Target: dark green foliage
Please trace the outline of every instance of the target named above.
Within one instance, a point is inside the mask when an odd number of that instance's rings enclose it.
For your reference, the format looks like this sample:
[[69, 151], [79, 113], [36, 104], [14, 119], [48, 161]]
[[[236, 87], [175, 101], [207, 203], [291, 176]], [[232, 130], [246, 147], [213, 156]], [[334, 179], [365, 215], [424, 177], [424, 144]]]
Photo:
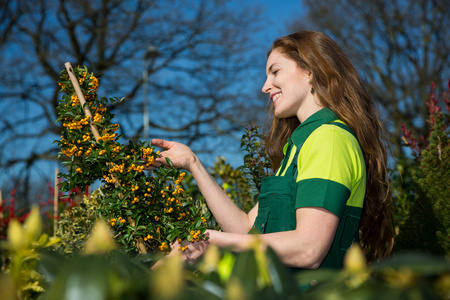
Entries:
[[436, 235], [441, 253], [448, 255], [450, 254], [450, 145], [449, 134], [445, 129], [449, 122], [444, 124], [444, 115], [439, 113], [436, 117], [436, 123], [429, 139], [429, 144], [428, 149], [425, 149], [422, 154], [422, 161], [421, 165], [422, 177], [418, 179], [418, 183], [426, 198], [429, 199], [433, 217], [436, 228]]
[[[429, 137], [420, 144], [413, 136], [412, 132], [402, 127], [404, 133], [403, 140], [413, 151], [415, 162], [409, 162], [405, 160], [398, 164], [397, 168], [403, 172], [404, 186], [394, 186], [397, 203], [397, 219], [400, 219], [395, 248], [397, 251], [408, 250], [418, 250], [434, 254], [449, 256], [450, 252], [450, 149], [449, 127], [450, 121], [449, 115], [443, 113], [438, 105], [440, 97], [436, 95], [433, 88], [427, 101], [427, 105], [430, 113], [428, 122], [430, 133]], [[443, 92], [442, 97], [449, 111], [449, 95]]]
[[439, 244], [436, 232], [439, 225], [434, 213], [430, 200], [420, 191], [418, 191], [418, 197], [412, 203], [408, 216], [403, 224], [399, 228], [399, 234], [395, 239], [395, 246], [394, 248], [396, 252], [408, 250], [415, 250], [440, 255], [444, 254]]
[[245, 173], [242, 170], [234, 168], [222, 157], [218, 157], [212, 168], [209, 169], [212, 176], [216, 179], [223, 189], [231, 199], [233, 199], [237, 206], [243, 210], [247, 212], [254, 206], [256, 202], [252, 200], [251, 193], [251, 187]]
[[241, 139], [241, 148], [247, 153], [244, 157], [244, 165], [240, 167], [246, 174], [250, 182], [250, 184], [253, 189], [253, 199], [256, 200], [259, 195], [262, 178], [272, 175], [271, 165], [265, 150], [263, 137], [258, 131], [259, 127], [252, 122], [244, 126], [243, 125], [244, 133]]
[[417, 185], [414, 179], [417, 175], [419, 165], [417, 161], [403, 156], [397, 158], [395, 170], [391, 171], [390, 178], [390, 186], [395, 202], [394, 219], [396, 226], [403, 226], [410, 212], [412, 199], [418, 198], [416, 192], [414, 191]]

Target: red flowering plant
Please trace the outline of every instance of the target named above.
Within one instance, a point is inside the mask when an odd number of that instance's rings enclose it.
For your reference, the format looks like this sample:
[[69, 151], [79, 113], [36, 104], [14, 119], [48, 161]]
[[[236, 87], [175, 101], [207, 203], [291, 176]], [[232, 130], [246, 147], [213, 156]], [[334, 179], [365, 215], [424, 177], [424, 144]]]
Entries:
[[[2, 199], [0, 207], [0, 240], [6, 238], [6, 231], [11, 220], [14, 219], [22, 223], [26, 220], [30, 212], [29, 207], [19, 207], [17, 204], [16, 194], [17, 190], [13, 188], [6, 199]], [[37, 195], [36, 199], [43, 217], [44, 228], [47, 233], [54, 221], [58, 219], [53, 210], [54, 200], [51, 196], [54, 196], [54, 188], [51, 182], [49, 182], [47, 188], [48, 194]], [[78, 205], [78, 202], [72, 200], [72, 198], [67, 196], [60, 192], [59, 197], [59, 211], [62, 211], [66, 209], [70, 209], [74, 206]], [[80, 188], [72, 190], [78, 197], [82, 196]]]
[[429, 136], [427, 137], [421, 134], [420, 141], [416, 138], [413, 131], [406, 128], [402, 122], [401, 129], [403, 133], [402, 140], [405, 146], [408, 146], [412, 151], [413, 156], [419, 161], [422, 155], [422, 150], [428, 147], [429, 140], [432, 135], [433, 131], [439, 131], [448, 132], [448, 128], [450, 120], [450, 116], [442, 111], [439, 101], [442, 99], [445, 104], [446, 110], [450, 113], [450, 100], [449, 96], [450, 90], [450, 81], [449, 79], [448, 86], [449, 93], [436, 94], [435, 89], [435, 83], [433, 82], [431, 86], [431, 90], [426, 102], [428, 109], [429, 115], [429, 119], [427, 120], [427, 124], [429, 128]]
[[[192, 204], [180, 184], [186, 174], [175, 167], [161, 168], [150, 172], [144, 171], [144, 164], [150, 165], [159, 154], [148, 142], [132, 141], [125, 145], [120, 142], [122, 135], [118, 134], [119, 124], [112, 123], [113, 115], [108, 105], [116, 103], [120, 99], [97, 97], [98, 79], [84, 67], [71, 68], [66, 66], [66, 70], [62, 70], [59, 84], [64, 94], [59, 102], [57, 122], [63, 122], [64, 130], [58, 143], [60, 150], [59, 157], [68, 172], [58, 174], [65, 179], [60, 184], [61, 191], [68, 192], [77, 187], [81, 187], [82, 191], [97, 180], [101, 181], [98, 197], [100, 205], [97, 210], [98, 217], [106, 219], [115, 232], [115, 238], [124, 245], [126, 251], [142, 253], [168, 251], [170, 244], [177, 238], [193, 241], [204, 239], [205, 224], [210, 213], [202, 214], [200, 208]], [[73, 78], [78, 78], [75, 84]], [[80, 89], [77, 94], [78, 85]]]
[[6, 232], [9, 224], [11, 220], [15, 219], [19, 221], [19, 222], [23, 222], [27, 217], [30, 212], [23, 209], [17, 208], [16, 195], [16, 190], [14, 187], [10, 193], [10, 197], [2, 201], [0, 208], [0, 216], [1, 214], [0, 223], [0, 240], [6, 239]]

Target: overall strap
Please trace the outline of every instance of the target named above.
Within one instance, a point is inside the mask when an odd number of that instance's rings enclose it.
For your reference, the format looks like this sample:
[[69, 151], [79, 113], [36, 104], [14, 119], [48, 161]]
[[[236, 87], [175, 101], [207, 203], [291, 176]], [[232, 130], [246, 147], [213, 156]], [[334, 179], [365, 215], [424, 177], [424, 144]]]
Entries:
[[298, 163], [298, 156], [302, 145], [304, 144], [302, 143], [299, 148], [298, 146], [292, 163], [293, 171], [293, 178], [296, 179], [298, 174], [297, 161]]
[[[289, 159], [286, 155], [283, 159], [279, 168], [276, 173], [280, 172], [278, 170], [285, 170], [286, 167]], [[288, 140], [288, 146], [286, 150], [286, 153], [289, 154], [293, 146], [293, 144], [291, 140]]]

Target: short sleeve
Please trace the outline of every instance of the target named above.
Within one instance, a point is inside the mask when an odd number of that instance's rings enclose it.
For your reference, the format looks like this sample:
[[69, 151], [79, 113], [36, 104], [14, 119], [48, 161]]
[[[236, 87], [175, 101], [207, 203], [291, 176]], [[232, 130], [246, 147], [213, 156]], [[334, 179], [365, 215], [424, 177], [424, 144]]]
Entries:
[[307, 207], [319, 207], [324, 208], [335, 214], [341, 218], [347, 202], [351, 194], [352, 188], [360, 176], [362, 171], [361, 162], [361, 153], [357, 140], [349, 133], [345, 130], [337, 126], [329, 125], [323, 125], [314, 131], [308, 138], [303, 145], [299, 153], [297, 165], [298, 169], [297, 182], [296, 208]]

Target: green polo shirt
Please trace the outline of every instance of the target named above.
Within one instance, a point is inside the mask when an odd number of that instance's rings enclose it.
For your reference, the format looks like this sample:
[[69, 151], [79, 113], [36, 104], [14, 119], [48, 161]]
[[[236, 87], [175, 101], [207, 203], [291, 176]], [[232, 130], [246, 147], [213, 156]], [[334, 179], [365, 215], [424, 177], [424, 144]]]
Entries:
[[[341, 267], [344, 254], [354, 241], [358, 240], [358, 227], [364, 200], [366, 185], [366, 170], [364, 158], [361, 148], [353, 132], [328, 108], [324, 108], [312, 115], [297, 128], [284, 148], [285, 156], [280, 167], [274, 176], [284, 176], [287, 169], [293, 162], [298, 148], [300, 148], [297, 158], [297, 170], [296, 181], [297, 185], [296, 200], [296, 208], [309, 207], [319, 207], [324, 208], [339, 217], [340, 221], [331, 250], [321, 267]], [[316, 128], [318, 122], [325, 123]]]

